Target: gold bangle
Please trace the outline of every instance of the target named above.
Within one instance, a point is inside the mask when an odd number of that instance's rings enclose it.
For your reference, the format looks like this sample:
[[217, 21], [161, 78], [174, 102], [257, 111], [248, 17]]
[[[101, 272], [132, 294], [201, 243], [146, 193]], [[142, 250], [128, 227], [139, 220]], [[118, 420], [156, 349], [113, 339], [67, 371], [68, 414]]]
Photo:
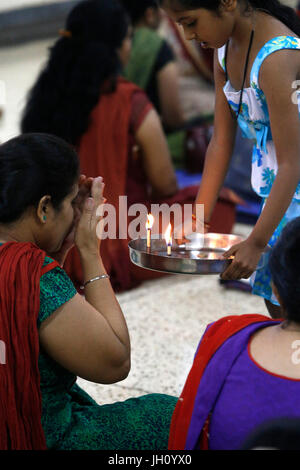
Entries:
[[84, 286], [81, 286], [81, 289], [84, 289], [88, 284], [98, 280], [105, 279], [109, 279], [110, 277], [110, 276], [106, 274], [104, 275], [98, 276], [87, 281], [82, 285]]

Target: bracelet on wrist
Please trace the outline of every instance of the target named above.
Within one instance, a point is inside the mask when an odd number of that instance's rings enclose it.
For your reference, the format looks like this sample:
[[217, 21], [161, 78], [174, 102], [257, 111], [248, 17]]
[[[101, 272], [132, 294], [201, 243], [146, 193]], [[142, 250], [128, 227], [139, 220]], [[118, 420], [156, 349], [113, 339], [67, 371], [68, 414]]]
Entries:
[[82, 285], [84, 286], [81, 286], [81, 289], [83, 289], [89, 284], [94, 282], [98, 280], [106, 279], [110, 279], [110, 276], [106, 274], [104, 275], [98, 276], [87, 281]]

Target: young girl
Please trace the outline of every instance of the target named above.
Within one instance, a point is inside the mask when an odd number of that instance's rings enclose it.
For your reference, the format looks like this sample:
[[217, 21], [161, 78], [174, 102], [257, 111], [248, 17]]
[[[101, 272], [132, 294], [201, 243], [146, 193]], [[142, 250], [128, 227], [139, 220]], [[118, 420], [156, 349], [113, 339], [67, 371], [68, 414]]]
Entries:
[[262, 197], [262, 211], [258, 221], [249, 237], [243, 242], [231, 248], [225, 256], [234, 256], [234, 260], [221, 277], [225, 279], [251, 278], [253, 293], [264, 297], [269, 311], [273, 317], [281, 316], [281, 310], [272, 292], [270, 271], [267, 263], [258, 263], [268, 243], [273, 246], [281, 231], [288, 221], [300, 215], [300, 95], [297, 91], [297, 82], [300, 78], [300, 22], [294, 10], [282, 5], [276, 0], [163, 0], [162, 5], [170, 17], [183, 27], [187, 39], [200, 41], [202, 48], [215, 48], [215, 74], [216, 98], [214, 135], [208, 148], [202, 182], [196, 200], [196, 204], [204, 204], [204, 223], [207, 231], [214, 204], [230, 163], [237, 125], [241, 126], [244, 136], [252, 140], [254, 144], [252, 166], [252, 185], [257, 194]]

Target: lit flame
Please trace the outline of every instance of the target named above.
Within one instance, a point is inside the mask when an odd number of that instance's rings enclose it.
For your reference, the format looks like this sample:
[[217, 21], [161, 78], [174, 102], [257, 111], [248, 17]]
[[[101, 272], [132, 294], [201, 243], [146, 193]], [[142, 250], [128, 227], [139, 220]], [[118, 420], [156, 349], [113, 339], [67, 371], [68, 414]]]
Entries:
[[147, 218], [146, 229], [149, 230], [147, 229], [152, 229], [154, 222], [154, 216], [153, 218], [152, 214], [148, 214]]
[[171, 224], [169, 224], [164, 236], [164, 237], [166, 241], [167, 245], [171, 245], [172, 243], [172, 236], [171, 234], [172, 228]]

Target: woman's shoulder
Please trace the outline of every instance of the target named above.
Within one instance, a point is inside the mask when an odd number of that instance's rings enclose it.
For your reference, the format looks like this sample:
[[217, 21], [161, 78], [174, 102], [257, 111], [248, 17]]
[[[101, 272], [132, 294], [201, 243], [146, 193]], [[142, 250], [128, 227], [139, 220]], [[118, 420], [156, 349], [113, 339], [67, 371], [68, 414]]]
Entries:
[[146, 93], [142, 89], [137, 86], [133, 86], [131, 94], [131, 107], [129, 127], [131, 134], [135, 134], [144, 120], [150, 110], [154, 108]]
[[212, 324], [208, 325], [210, 334], [214, 334], [222, 330], [237, 331], [255, 323], [267, 322], [271, 322], [275, 321], [265, 315], [257, 314], [244, 314], [242, 315], [231, 315], [223, 317]]
[[260, 44], [260, 48], [257, 55], [257, 59], [263, 59], [270, 54], [274, 52], [286, 49], [293, 49], [300, 50], [300, 39], [294, 35], [275, 35], [277, 36], [267, 37]]
[[281, 326], [282, 325], [274, 325], [273, 327], [260, 329], [253, 334], [250, 339], [248, 345], [248, 353], [251, 360], [261, 369], [267, 373], [284, 379], [300, 381], [299, 367], [294, 367], [299, 364], [298, 360], [299, 356], [298, 335], [298, 331], [285, 333]]
[[119, 101], [125, 100], [130, 102], [133, 109], [134, 106], [139, 107], [140, 103], [152, 105], [145, 91], [135, 84], [120, 76], [117, 81], [117, 89], [116, 89]]
[[[294, 57], [295, 51], [300, 52], [300, 38], [295, 37], [295, 35], [290, 36], [286, 35], [282, 35], [265, 39], [261, 44], [253, 64], [251, 72], [251, 83], [259, 88], [261, 87], [260, 82], [260, 75], [265, 75], [265, 81], [267, 85], [271, 80], [274, 86], [274, 78], [282, 79], [283, 78], [290, 79], [290, 75], [296, 74], [299, 68], [300, 60], [300, 54], [298, 59]], [[274, 70], [285, 70], [285, 74], [283, 75], [278, 74], [274, 76]]]
[[40, 310], [38, 318], [38, 326], [55, 311], [65, 303], [72, 299], [77, 293], [77, 291], [73, 283], [63, 268], [59, 266], [57, 262], [50, 257], [46, 256], [44, 261], [42, 275], [40, 281]]
[[132, 82], [121, 76], [117, 78], [117, 92], [131, 95], [132, 93], [139, 92], [145, 93], [139, 86]]
[[223, 317], [213, 323], [208, 325], [198, 347], [197, 351], [198, 353], [200, 345], [202, 352], [206, 350], [210, 352], [216, 351], [228, 340], [234, 337], [240, 341], [240, 338], [247, 337], [250, 330], [249, 329], [253, 330], [258, 329], [265, 325], [272, 325], [274, 321], [266, 316], [258, 314], [244, 314], [242, 315], [234, 315]]

